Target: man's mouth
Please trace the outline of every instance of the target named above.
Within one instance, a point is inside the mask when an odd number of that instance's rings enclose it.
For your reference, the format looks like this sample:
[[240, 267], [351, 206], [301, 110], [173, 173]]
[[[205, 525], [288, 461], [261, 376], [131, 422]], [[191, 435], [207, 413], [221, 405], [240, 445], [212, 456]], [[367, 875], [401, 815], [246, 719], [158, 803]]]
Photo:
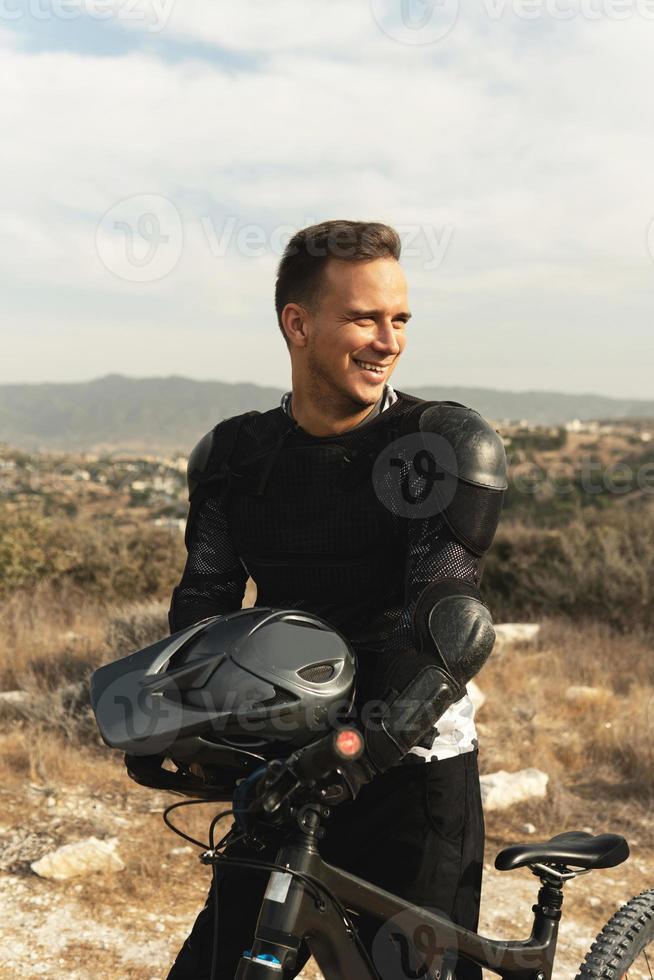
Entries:
[[381, 378], [386, 372], [386, 366], [377, 365], [371, 362], [368, 362], [354, 358], [352, 358], [355, 364], [361, 369], [370, 377], [374, 377]]

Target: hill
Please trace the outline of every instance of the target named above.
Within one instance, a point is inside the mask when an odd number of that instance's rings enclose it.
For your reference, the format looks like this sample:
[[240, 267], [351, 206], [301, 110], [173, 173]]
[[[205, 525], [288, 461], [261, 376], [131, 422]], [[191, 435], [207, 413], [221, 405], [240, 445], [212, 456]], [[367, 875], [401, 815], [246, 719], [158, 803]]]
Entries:
[[[283, 390], [246, 383], [231, 384], [219, 381], [197, 381], [178, 376], [162, 378], [133, 378], [112, 374], [89, 382], [0, 385], [0, 440], [25, 450], [98, 451], [119, 449], [146, 452], [188, 451], [201, 435], [222, 418], [252, 409], [264, 411], [278, 405]], [[591, 394], [574, 395], [539, 391], [514, 392], [459, 386], [425, 386], [409, 388], [397, 386], [424, 399], [450, 399], [470, 405], [493, 420], [524, 420], [532, 424], [559, 425], [575, 419], [612, 419], [654, 416], [654, 401], [617, 399]]]

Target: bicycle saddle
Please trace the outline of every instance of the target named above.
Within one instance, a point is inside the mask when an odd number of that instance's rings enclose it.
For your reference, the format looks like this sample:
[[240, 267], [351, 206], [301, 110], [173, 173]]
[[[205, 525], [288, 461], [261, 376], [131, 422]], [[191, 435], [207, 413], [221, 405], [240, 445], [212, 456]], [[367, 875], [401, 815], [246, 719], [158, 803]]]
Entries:
[[629, 855], [629, 848], [626, 840], [621, 836], [613, 834], [603, 834], [595, 836], [585, 832], [567, 832], [558, 835], [545, 842], [512, 845], [499, 852], [495, 860], [495, 868], [504, 871], [538, 863], [543, 864], [568, 865], [584, 869], [607, 868], [614, 867], [625, 861]]

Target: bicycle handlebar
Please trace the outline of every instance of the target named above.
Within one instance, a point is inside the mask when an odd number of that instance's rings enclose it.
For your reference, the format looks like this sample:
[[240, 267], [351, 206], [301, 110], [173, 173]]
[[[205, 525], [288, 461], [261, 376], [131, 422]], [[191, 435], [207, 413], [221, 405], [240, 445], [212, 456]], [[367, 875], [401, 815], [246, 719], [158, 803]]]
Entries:
[[311, 788], [318, 782], [337, 772], [341, 765], [359, 758], [363, 751], [364, 745], [362, 736], [356, 729], [344, 728], [332, 732], [311, 745], [294, 753], [285, 761], [276, 760], [270, 763], [262, 782], [262, 791], [258, 802], [266, 814], [273, 814], [289, 796], [299, 788]]

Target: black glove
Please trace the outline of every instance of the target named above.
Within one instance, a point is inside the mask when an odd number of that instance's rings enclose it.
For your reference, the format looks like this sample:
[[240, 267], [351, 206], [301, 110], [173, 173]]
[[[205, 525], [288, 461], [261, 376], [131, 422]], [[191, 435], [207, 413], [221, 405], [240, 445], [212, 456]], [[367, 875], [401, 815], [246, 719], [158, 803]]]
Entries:
[[436, 723], [446, 709], [462, 696], [463, 691], [449, 674], [431, 661], [427, 655], [412, 648], [405, 652], [379, 655], [374, 662], [368, 662], [358, 706], [361, 718], [358, 728], [363, 735], [364, 751], [358, 759], [340, 764], [338, 771], [346, 791], [340, 799], [328, 799], [331, 804], [355, 799], [362, 786], [397, 763], [435, 728]]

